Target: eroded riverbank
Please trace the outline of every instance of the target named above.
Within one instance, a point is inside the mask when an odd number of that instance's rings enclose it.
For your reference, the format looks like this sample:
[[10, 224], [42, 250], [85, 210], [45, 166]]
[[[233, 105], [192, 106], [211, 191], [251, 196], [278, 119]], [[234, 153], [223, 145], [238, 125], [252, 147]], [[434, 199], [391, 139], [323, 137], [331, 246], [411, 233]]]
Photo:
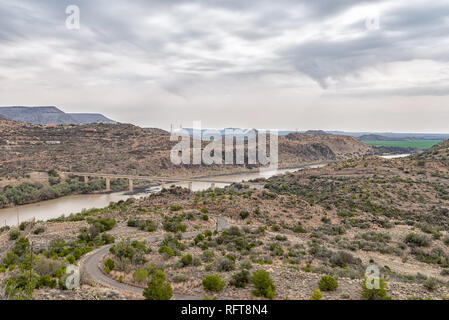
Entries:
[[[151, 190], [145, 191], [149, 187], [140, 187], [141, 192], [130, 194], [126, 191], [119, 192], [72, 195], [45, 201], [3, 209], [0, 210], [0, 226], [8, 225], [11, 226], [16, 225], [21, 222], [29, 220], [33, 218], [44, 221], [73, 213], [81, 212], [83, 209], [100, 208], [106, 207], [112, 202], [117, 202], [121, 200], [125, 200], [131, 197], [140, 198], [145, 196], [150, 193], [159, 191], [160, 187], [153, 186]], [[223, 187], [232, 183], [245, 181], [260, 178], [267, 178], [278, 174], [282, 174], [308, 168], [314, 168], [326, 165], [324, 164], [314, 164], [291, 168], [273, 170], [269, 170], [261, 172], [258, 170], [251, 173], [244, 173], [210, 176], [207, 178], [217, 178], [217, 180], [229, 182], [227, 183], [216, 183], [215, 187]], [[192, 191], [200, 191], [210, 188], [210, 183], [200, 182], [194, 182], [192, 185]], [[188, 183], [172, 183], [177, 186], [188, 187]]]

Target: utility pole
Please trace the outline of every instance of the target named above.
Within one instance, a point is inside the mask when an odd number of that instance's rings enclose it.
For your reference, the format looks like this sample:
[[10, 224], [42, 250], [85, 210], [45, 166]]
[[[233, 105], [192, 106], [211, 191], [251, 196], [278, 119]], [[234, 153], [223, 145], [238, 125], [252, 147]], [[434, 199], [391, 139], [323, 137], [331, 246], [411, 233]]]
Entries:
[[33, 242], [31, 242], [30, 245], [30, 284], [31, 286], [32, 278], [32, 270], [33, 254]]

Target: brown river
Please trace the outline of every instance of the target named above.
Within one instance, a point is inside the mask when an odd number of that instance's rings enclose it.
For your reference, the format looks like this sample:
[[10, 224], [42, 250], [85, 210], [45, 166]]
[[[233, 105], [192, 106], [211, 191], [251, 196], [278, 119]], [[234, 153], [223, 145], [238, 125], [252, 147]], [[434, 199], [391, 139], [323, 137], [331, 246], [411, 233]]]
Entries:
[[[125, 200], [131, 197], [140, 198], [152, 193], [160, 191], [160, 187], [153, 187], [147, 189], [143, 192], [131, 195], [126, 192], [115, 192], [107, 194], [83, 194], [67, 196], [51, 200], [10, 208], [0, 209], [0, 226], [9, 225], [16, 225], [21, 222], [34, 218], [43, 221], [72, 213], [76, 213], [80, 212], [84, 209], [101, 208], [108, 206], [110, 202], [116, 202], [121, 200]], [[230, 183], [216, 183], [215, 187], [223, 187], [235, 182], [241, 182], [263, 177], [268, 178], [274, 175], [283, 174], [300, 170], [306, 168], [314, 168], [326, 166], [323, 164], [318, 164], [288, 169], [280, 169], [276, 171], [266, 171], [261, 174], [258, 170], [252, 173], [234, 174], [209, 177], [206, 179], [211, 180], [215, 178], [220, 181], [227, 181]], [[205, 190], [211, 187], [210, 183], [198, 182], [194, 182], [191, 188], [195, 191]], [[392, 158], [409, 156], [405, 155], [387, 156], [382, 156], [385, 158]], [[187, 187], [187, 183], [173, 183], [178, 186]]]
[[[36, 203], [18, 206], [11, 208], [0, 209], [0, 227], [6, 225], [11, 226], [33, 218], [44, 221], [49, 219], [80, 212], [84, 209], [101, 208], [108, 206], [110, 202], [116, 202], [121, 200], [125, 200], [131, 197], [136, 198], [140, 198], [152, 193], [160, 191], [160, 187], [153, 187], [145, 190], [145, 192], [129, 195], [126, 191], [103, 194], [86, 194], [72, 195]], [[277, 174], [283, 174], [288, 172], [292, 172], [306, 168], [320, 167], [324, 165], [313, 165], [287, 169], [280, 169], [276, 171], [266, 171], [262, 173], [258, 171], [253, 173], [235, 174], [216, 176], [206, 178], [211, 181], [215, 178], [220, 181], [229, 181], [229, 183], [216, 183], [215, 187], [223, 187], [234, 182], [241, 182], [262, 177], [267, 178]], [[195, 191], [207, 190], [212, 184], [202, 182], [194, 182], [191, 188]], [[187, 183], [174, 183], [173, 185], [187, 187]]]

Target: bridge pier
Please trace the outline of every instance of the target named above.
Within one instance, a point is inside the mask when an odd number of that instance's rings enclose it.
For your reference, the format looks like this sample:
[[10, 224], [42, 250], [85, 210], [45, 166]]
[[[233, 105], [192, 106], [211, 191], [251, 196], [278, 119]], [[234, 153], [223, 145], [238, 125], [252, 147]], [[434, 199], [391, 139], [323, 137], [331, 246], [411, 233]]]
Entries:
[[87, 184], [89, 180], [89, 177], [88, 176], [84, 176], [84, 183]]
[[164, 179], [161, 184], [161, 188], [164, 189], [166, 188], [166, 183]]
[[110, 178], [105, 178], [106, 186], [106, 191], [110, 191], [111, 190], [110, 185]]
[[191, 192], [193, 189], [193, 182], [188, 182], [188, 187]]
[[133, 192], [133, 180], [129, 178], [129, 192]]
[[214, 190], [215, 190], [215, 183], [211, 183], [211, 189]]

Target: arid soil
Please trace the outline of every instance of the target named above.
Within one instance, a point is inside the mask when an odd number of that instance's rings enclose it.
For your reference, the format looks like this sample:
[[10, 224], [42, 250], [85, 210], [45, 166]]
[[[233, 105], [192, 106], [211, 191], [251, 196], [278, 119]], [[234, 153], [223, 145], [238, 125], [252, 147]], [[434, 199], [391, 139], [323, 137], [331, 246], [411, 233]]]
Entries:
[[[443, 142], [424, 153], [407, 158], [388, 160], [375, 157], [364, 157], [341, 161], [318, 169], [310, 169], [257, 181], [264, 184], [263, 190], [256, 190], [245, 184], [234, 184], [228, 187], [194, 193], [186, 189], [172, 188], [142, 199], [114, 204], [104, 209], [98, 209], [48, 222], [39, 222], [31, 227], [27, 238], [33, 242], [36, 261], [53, 261], [63, 268], [74, 254], [76, 260], [107, 243], [112, 246], [111, 251], [103, 256], [98, 266], [110, 279], [144, 288], [156, 269], [162, 269], [175, 294], [222, 299], [263, 299], [254, 295], [254, 285], [250, 282], [243, 287], [236, 287], [233, 277], [245, 269], [251, 275], [256, 270], [266, 270], [276, 287], [274, 299], [309, 299], [323, 275], [329, 275], [338, 281], [338, 289], [330, 291], [322, 290], [323, 299], [362, 299], [362, 284], [368, 265], [376, 265], [386, 284], [386, 294], [393, 299], [447, 299], [449, 295], [449, 191], [449, 142]], [[87, 277], [83, 277], [82, 287], [73, 291], [59, 289], [35, 288], [33, 298], [41, 299], [142, 299], [140, 295], [113, 287], [104, 288]], [[218, 275], [226, 282], [223, 289], [212, 292], [205, 289], [202, 279], [211, 274]], [[10, 239], [11, 230], [3, 230], [0, 239], [2, 253], [6, 256], [6, 250], [21, 252], [15, 241]], [[21, 267], [10, 267], [4, 263], [0, 276], [4, 279], [17, 279]], [[228, 227], [224, 230], [216, 231], [213, 215], [226, 219]], [[155, 241], [146, 240], [160, 234], [165, 238]], [[194, 236], [186, 238], [181, 236], [193, 232]], [[82, 254], [76, 257], [76, 247]]]
[[[115, 268], [106, 272], [112, 279], [144, 288], [147, 281], [134, 278], [136, 270], [162, 269], [176, 294], [223, 299], [255, 299], [251, 283], [244, 288], [237, 288], [230, 283], [233, 275], [243, 269], [268, 271], [276, 287], [275, 299], [309, 299], [324, 274], [331, 275], [339, 282], [336, 291], [323, 292], [323, 299], [361, 299], [362, 283], [367, 265], [376, 264], [387, 284], [387, 293], [393, 299], [446, 299], [449, 294], [448, 280], [449, 260], [448, 248], [449, 206], [448, 185], [449, 181], [448, 150], [446, 142], [423, 154], [409, 158], [389, 160], [372, 157], [343, 161], [323, 168], [306, 170], [268, 179], [263, 190], [255, 190], [243, 184], [235, 184], [226, 188], [193, 193], [185, 189], [173, 188], [119, 207], [88, 213], [82, 221], [42, 222], [33, 227], [44, 226], [45, 232], [35, 235], [31, 232], [29, 239], [38, 247], [45, 248], [45, 244], [59, 238], [69, 241], [75, 241], [81, 228], [90, 226], [89, 219], [106, 218], [116, 220], [115, 226], [106, 233], [115, 237], [115, 245], [124, 248], [130, 247], [129, 239], [141, 239], [145, 250], [129, 259], [114, 251], [104, 256], [98, 268], [105, 268], [104, 263], [107, 259], [115, 261]], [[113, 299], [143, 298], [115, 288], [102, 289], [87, 281], [81, 288], [68, 295], [72, 298]], [[218, 274], [227, 284], [219, 293], [206, 292], [201, 281], [208, 274]], [[65, 291], [39, 289], [34, 297], [44, 299], [68, 297]], [[185, 226], [181, 233], [202, 232], [200, 237], [185, 239], [169, 236], [178, 223]], [[221, 216], [227, 220], [230, 229], [214, 233], [214, 221], [208, 215]], [[167, 234], [165, 241], [144, 242], [149, 236]], [[11, 242], [4, 231], [0, 238], [5, 245]], [[149, 233], [147, 220], [157, 227]], [[192, 261], [185, 263], [183, 257], [191, 255]], [[141, 221], [142, 228], [136, 227], [134, 221]], [[167, 221], [176, 222], [167, 228]], [[4, 278], [14, 271], [6, 271]], [[173, 248], [165, 252], [162, 247]]]

